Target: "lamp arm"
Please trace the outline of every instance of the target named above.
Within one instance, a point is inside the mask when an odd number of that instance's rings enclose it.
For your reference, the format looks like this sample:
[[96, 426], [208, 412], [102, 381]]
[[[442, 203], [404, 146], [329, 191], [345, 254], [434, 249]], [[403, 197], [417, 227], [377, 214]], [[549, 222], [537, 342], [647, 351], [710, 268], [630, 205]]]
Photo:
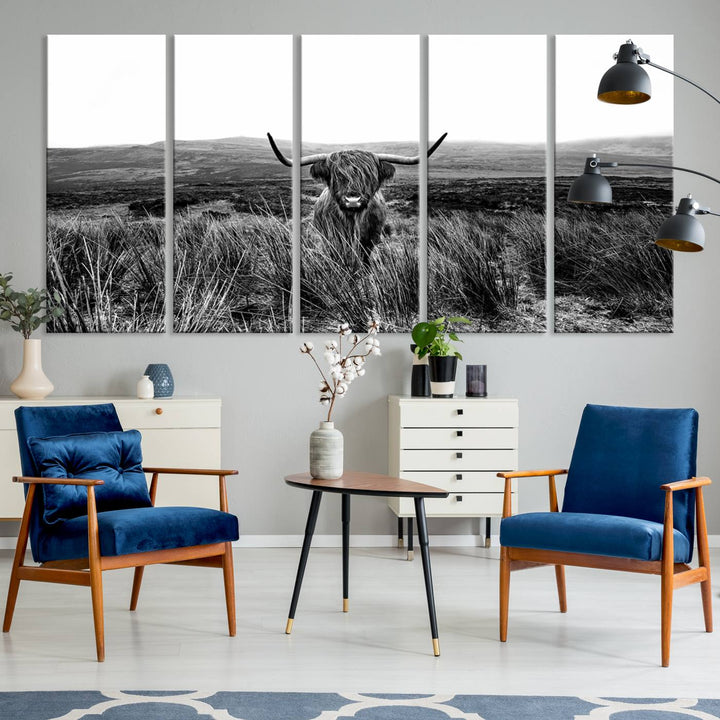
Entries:
[[[720, 184], [720, 179], [716, 178], [712, 176], [692, 169], [675, 166], [657, 164], [635, 163], [629, 163], [620, 162], [616, 163], [608, 163], [608, 165], [613, 167], [617, 166], [634, 167], [648, 167], [668, 169], [681, 171], [701, 176], [714, 182]], [[606, 164], [604, 163], [599, 163], [600, 168]]]
[[649, 65], [672, 75], [692, 85], [703, 92], [716, 102], [720, 104], [720, 99], [714, 95], [697, 83], [686, 77], [668, 68], [666, 68], [651, 61], [648, 56], [646, 60], [641, 58], [640, 63]]

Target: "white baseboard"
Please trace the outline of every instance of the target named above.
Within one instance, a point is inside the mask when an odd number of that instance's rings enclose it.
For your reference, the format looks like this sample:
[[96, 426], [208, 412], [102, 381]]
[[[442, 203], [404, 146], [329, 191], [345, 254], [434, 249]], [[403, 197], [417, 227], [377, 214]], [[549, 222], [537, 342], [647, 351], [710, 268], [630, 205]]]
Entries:
[[[240, 539], [232, 545], [235, 547], [246, 548], [254, 548], [287, 547], [298, 548], [302, 546], [303, 540], [303, 535], [241, 535]], [[436, 547], [484, 547], [484, 537], [476, 535], [430, 535], [430, 545]], [[396, 547], [398, 539], [396, 535], [350, 535], [350, 547]], [[329, 548], [342, 548], [342, 536], [338, 534], [324, 535], [314, 534], [312, 542], [312, 547]], [[499, 536], [492, 535], [492, 545], [499, 545]], [[418, 550], [417, 536], [414, 542], [414, 547]]]
[[[299, 535], [244, 535], [232, 545], [239, 548], [276, 548], [285, 547], [298, 548], [302, 546], [303, 536]], [[430, 547], [484, 547], [484, 537], [477, 535], [430, 535]], [[351, 535], [350, 541], [351, 547], [397, 547], [397, 535]], [[312, 547], [338, 548], [342, 546], [342, 535], [314, 535]], [[16, 537], [8, 536], [0, 536], [0, 550], [15, 550]], [[720, 548], [720, 535], [709, 535], [708, 539], [710, 548]], [[491, 537], [493, 547], [499, 545], [499, 536], [495, 535]], [[417, 550], [417, 540], [415, 546]]]

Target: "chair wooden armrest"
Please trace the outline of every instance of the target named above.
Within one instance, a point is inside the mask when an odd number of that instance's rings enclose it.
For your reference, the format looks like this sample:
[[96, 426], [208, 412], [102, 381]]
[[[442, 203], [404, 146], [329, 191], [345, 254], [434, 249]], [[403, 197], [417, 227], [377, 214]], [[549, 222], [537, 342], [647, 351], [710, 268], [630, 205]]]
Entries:
[[213, 469], [198, 469], [176, 468], [142, 467], [145, 473], [160, 474], [192, 475], [205, 476], [220, 476], [237, 475], [239, 470]]
[[550, 508], [552, 512], [558, 512], [558, 507], [557, 496], [555, 484], [555, 475], [567, 474], [568, 469], [551, 469], [549, 470], [515, 471], [507, 472], [498, 472], [497, 476], [505, 479], [503, 506], [503, 518], [511, 516], [512, 512], [511, 500], [512, 484], [512, 479], [530, 477], [548, 477], [549, 487], [549, 498]]
[[105, 481], [98, 479], [64, 478], [52, 478], [50, 477], [44, 478], [21, 476], [14, 476], [11, 481], [15, 482], [33, 485], [38, 484], [57, 484], [62, 485], [89, 486], [103, 485]]
[[143, 471], [152, 474], [150, 489], [150, 497], [152, 505], [154, 506], [156, 497], [159, 474], [193, 475], [200, 476], [214, 476], [218, 478], [219, 484], [219, 502], [220, 510], [224, 512], [228, 512], [228, 506], [226, 486], [225, 480], [226, 476], [238, 474], [238, 470], [170, 468], [143, 467]]
[[677, 481], [671, 483], [667, 483], [660, 486], [660, 489], [669, 492], [701, 487], [712, 484], [712, 480], [707, 477], [696, 477], [685, 480]]
[[552, 469], [550, 470], [513, 471], [509, 472], [498, 472], [497, 476], [507, 479], [511, 478], [530, 477], [538, 477], [553, 476], [567, 474], [568, 470], [566, 469]]

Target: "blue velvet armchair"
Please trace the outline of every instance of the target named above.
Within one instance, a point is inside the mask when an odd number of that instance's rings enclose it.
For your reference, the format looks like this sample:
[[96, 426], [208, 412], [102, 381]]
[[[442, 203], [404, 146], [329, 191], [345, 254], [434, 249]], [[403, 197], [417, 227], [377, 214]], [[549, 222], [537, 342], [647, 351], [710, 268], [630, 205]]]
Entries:
[[[145, 565], [164, 563], [222, 568], [229, 634], [234, 637], [236, 630], [232, 542], [238, 538], [238, 518], [228, 512], [225, 478], [238, 472], [234, 470], [192, 470], [143, 467], [139, 431], [123, 431], [113, 404], [56, 407], [19, 407], [15, 412], [23, 476], [12, 480], [24, 483], [26, 499], [9, 585], [3, 631], [9, 632], [21, 580], [61, 583], [90, 587], [98, 662], [105, 659], [102, 572], [111, 569], [135, 567], [129, 610], [136, 610]], [[167, 473], [218, 476], [220, 510], [190, 507], [154, 507], [159, 475]], [[28, 539], [36, 566], [24, 565]], [[149, 490], [145, 473], [152, 474]]]
[[[510, 571], [545, 565], [554, 565], [561, 613], [567, 610], [564, 565], [658, 574], [661, 578], [661, 666], [669, 666], [673, 589], [700, 582], [706, 632], [712, 632], [711, 583], [707, 533], [702, 488], [712, 482], [707, 477], [695, 477], [698, 417], [693, 409], [655, 409], [588, 405], [584, 409], [569, 469], [498, 473], [505, 481], [505, 499], [501, 524], [500, 603], [500, 640], [507, 641]], [[550, 512], [534, 512], [511, 516], [511, 482], [517, 477], [547, 477], [549, 481]], [[562, 511], [558, 511], [555, 476], [567, 474]], [[690, 568], [696, 526], [698, 547], [698, 568]]]

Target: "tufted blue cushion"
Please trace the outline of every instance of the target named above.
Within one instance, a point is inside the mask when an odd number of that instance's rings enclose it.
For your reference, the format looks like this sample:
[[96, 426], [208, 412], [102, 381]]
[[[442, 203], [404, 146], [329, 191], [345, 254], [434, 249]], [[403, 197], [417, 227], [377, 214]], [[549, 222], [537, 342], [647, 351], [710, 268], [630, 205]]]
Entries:
[[[147, 507], [151, 505], [146, 479], [142, 469], [141, 436], [137, 429], [123, 432], [86, 433], [44, 438], [31, 437], [28, 441], [30, 452], [41, 477], [96, 479], [104, 480], [104, 484], [95, 487], [96, 499], [98, 512], [130, 508]], [[48, 525], [87, 514], [87, 490], [84, 486], [64, 485], [43, 485], [43, 520]]]
[[[696, 473], [696, 459], [698, 415], [694, 409], [661, 409], [587, 405], [582, 416], [565, 488], [562, 512], [615, 515], [663, 523], [665, 493], [659, 489], [662, 484], [694, 477]], [[694, 522], [694, 491], [674, 492], [674, 527], [682, 533], [692, 550]]]
[[[43, 438], [81, 433], [123, 431], [113, 404], [109, 403], [63, 406], [20, 406], [15, 411], [15, 417], [22, 471], [23, 475], [34, 477], [38, 476], [39, 472], [30, 453], [29, 446], [29, 439], [35, 437]], [[36, 492], [30, 522], [30, 539], [34, 561], [39, 562], [36, 550], [44, 526], [43, 519], [44, 512], [42, 492]], [[27, 495], [28, 486], [24, 486]]]
[[[648, 520], [592, 513], [563, 512], [539, 512], [525, 513], [503, 519], [501, 523], [500, 542], [502, 546], [529, 548], [656, 561], [661, 559], [662, 551], [663, 525]], [[674, 562], [684, 563], [691, 561], [692, 547], [683, 533], [674, 529]]]
[[[230, 542], [238, 539], [238, 521], [235, 515], [211, 509], [187, 507], [142, 507], [137, 509], [111, 511], [98, 513], [98, 521], [101, 555], [110, 556], [224, 542]], [[35, 554], [37, 562], [88, 557], [87, 516], [81, 516], [60, 523], [41, 532]]]

